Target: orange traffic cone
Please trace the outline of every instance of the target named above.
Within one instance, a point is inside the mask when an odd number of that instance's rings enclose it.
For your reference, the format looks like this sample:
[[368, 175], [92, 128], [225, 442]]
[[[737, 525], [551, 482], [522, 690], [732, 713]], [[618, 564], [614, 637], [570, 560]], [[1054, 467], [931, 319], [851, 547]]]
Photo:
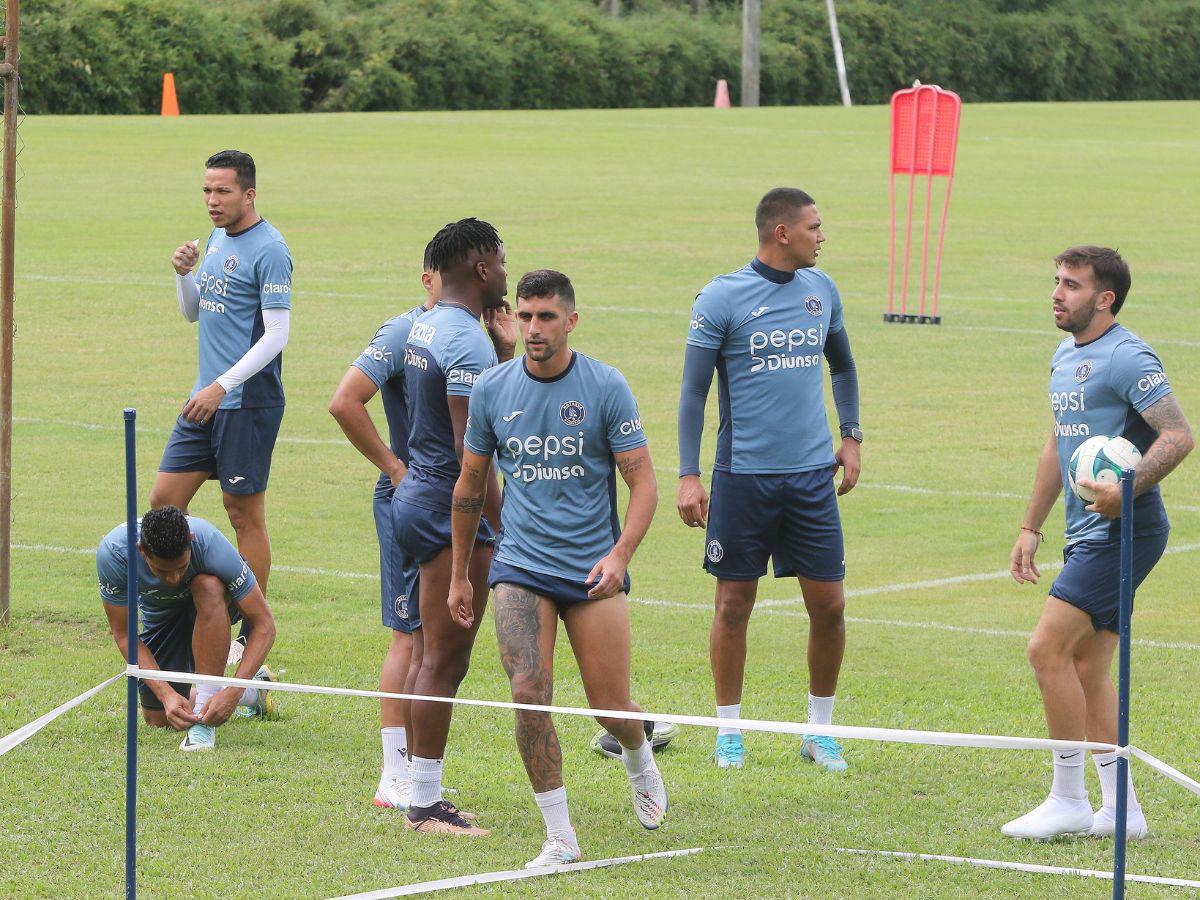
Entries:
[[173, 73], [165, 73], [163, 77], [163, 85], [161, 111], [161, 116], [179, 116], [179, 112], [173, 75]]
[[730, 108], [730, 101], [727, 79], [721, 79], [717, 82], [713, 108]]

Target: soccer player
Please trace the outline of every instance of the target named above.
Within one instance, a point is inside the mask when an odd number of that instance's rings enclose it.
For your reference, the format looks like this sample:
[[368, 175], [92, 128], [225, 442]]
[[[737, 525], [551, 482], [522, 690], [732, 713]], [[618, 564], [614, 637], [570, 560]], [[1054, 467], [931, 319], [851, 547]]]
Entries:
[[[589, 704], [598, 709], [640, 711], [630, 698], [629, 562], [651, 524], [657, 501], [657, 486], [638, 407], [625, 380], [617, 370], [569, 348], [569, 336], [578, 322], [573, 288], [567, 276], [549, 269], [524, 274], [517, 287], [517, 317], [526, 356], [483, 373], [472, 392], [461, 474], [453, 494], [453, 575], [448, 599], [451, 617], [465, 630], [475, 627], [474, 590], [470, 564], [493, 455], [497, 453], [505, 478], [501, 539], [487, 580], [494, 589], [494, 613], [498, 645], [515, 703], [551, 704], [557, 619], [561, 616], [578, 663]], [[546, 826], [547, 837], [538, 856], [526, 868], [573, 863], [582, 857], [569, 817], [558, 738], [548, 713], [516, 712], [516, 740]], [[649, 830], [663, 823], [668, 806], [665, 788], [641, 721], [596, 717], [620, 742], [638, 820]], [[616, 506], [615, 469], [619, 469], [630, 491], [625, 531], [620, 530]]]
[[[838, 677], [844, 650], [844, 550], [837, 498], [853, 489], [861, 472], [857, 374], [843, 318], [842, 300], [831, 277], [815, 267], [825, 235], [813, 198], [802, 190], [776, 187], [761, 198], [755, 214], [759, 245], [756, 257], [739, 270], [713, 279], [695, 299], [687, 342], [678, 419], [680, 470], [677, 510], [686, 526], [707, 528], [704, 567], [718, 579], [710, 648], [718, 718], [740, 717], [748, 621], [769, 556], [776, 576], [798, 578], [810, 621], [808, 644], [809, 691], [807, 720], [816, 726], [831, 723]], [[705, 405], [714, 370], [718, 372], [720, 417], [710, 503], [699, 477], [699, 455]], [[832, 772], [848, 768], [839, 742], [818, 733], [803, 736], [801, 756]], [[742, 737], [734, 725], [718, 729], [715, 757], [718, 768], [740, 768], [745, 760]], [[828, 362], [841, 434], [840, 448], [834, 453], [825, 408], [822, 354]], [[840, 465], [844, 475], [835, 493], [833, 474]]]
[[[1049, 397], [1054, 423], [1039, 460], [1030, 502], [1011, 554], [1010, 572], [1017, 583], [1037, 583], [1040, 573], [1035, 562], [1042, 527], [1068, 477], [1068, 463], [1075, 449], [1091, 435], [1124, 436], [1143, 453], [1134, 477], [1133, 587], [1140, 585], [1165, 551], [1169, 527], [1158, 484], [1195, 446], [1190, 428], [1153, 348], [1115, 321], [1132, 283], [1128, 264], [1114, 249], [1080, 245], [1058, 255], [1052, 306], [1055, 326], [1067, 334], [1051, 361]], [[1117, 743], [1117, 701], [1109, 669], [1118, 643], [1121, 486], [1081, 479], [1078, 484], [1095, 492], [1095, 501], [1089, 505], [1068, 488], [1065, 492], [1066, 542], [1063, 567], [1052, 585], [1027, 649], [1037, 679], [1051, 739]], [[1084, 785], [1084, 752], [1053, 752], [1053, 780], [1048, 799], [1031, 812], [1004, 825], [1001, 832], [1011, 837], [1045, 840], [1065, 833], [1115, 834], [1116, 752], [1092, 754], [1102, 789], [1102, 806], [1094, 814]], [[1149, 829], [1129, 779], [1127, 838], [1144, 838]]]
[[[392, 499], [394, 536], [407, 556], [418, 563], [422, 632], [422, 658], [413, 693], [425, 696], [453, 697], [467, 671], [478, 623], [487, 601], [487, 575], [494, 532], [499, 523], [499, 493], [494, 474], [489, 479], [487, 521], [480, 524], [476, 537], [479, 546], [471, 559], [476, 625], [464, 630], [452, 622], [446, 602], [450, 581], [451, 533], [451, 499], [460, 468], [470, 392], [482, 371], [512, 357], [516, 342], [511, 315], [503, 312], [507, 287], [504, 247], [494, 227], [473, 217], [446, 225], [431, 241], [430, 264], [442, 277], [442, 298], [413, 324], [405, 348], [405, 395], [409, 413], [409, 469]], [[487, 835], [442, 796], [442, 769], [452, 710], [445, 702], [413, 701], [410, 714], [411, 794], [405, 826], [419, 832]], [[490, 328], [495, 346], [479, 323], [482, 314]]]
[[[138, 604], [142, 628], [139, 638], [138, 663], [141, 668], [219, 676], [224, 673], [231, 623], [244, 619], [252, 624], [246, 648], [234, 677], [270, 682], [275, 678], [264, 663], [276, 635], [273, 617], [251, 569], [220, 531], [203, 519], [188, 517], [177, 507], [167, 506], [150, 510], [138, 521]], [[221, 688], [207, 683], [196, 686], [193, 698], [191, 684], [146, 680], [139, 687], [144, 719], [150, 725], [187, 731], [179, 749], [189, 752], [215, 748], [215, 729], [226, 722], [241, 704], [249, 715], [271, 716], [275, 708], [266, 688]], [[99, 544], [96, 558], [100, 595], [111, 631], [123, 659], [128, 660], [127, 557], [126, 524], [121, 524], [108, 533]]]
[[[270, 571], [271, 552], [265, 517], [265, 495], [273, 450], [284, 411], [284, 393], [281, 379], [282, 352], [289, 338], [292, 260], [282, 235], [256, 212], [256, 165], [247, 153], [225, 149], [207, 159], [202, 191], [213, 227], [202, 252], [197, 242], [184, 243], [172, 254], [180, 312], [188, 322], [199, 322], [199, 362], [197, 380], [168, 440], [150, 498], [151, 508], [169, 505], [185, 510], [205, 480], [217, 479], [240, 553], [248, 562], [265, 596]], [[245, 619], [238, 639], [229, 645], [229, 664], [235, 664], [243, 651], [250, 622]]]
[[[418, 602], [418, 566], [405, 555], [393, 535], [391, 499], [407, 471], [409, 419], [405, 395], [405, 346], [414, 321], [434, 305], [442, 293], [439, 273], [432, 267], [429, 244], [424, 251], [422, 279], [426, 301], [384, 322], [365, 349], [347, 371], [335, 391], [329, 409], [353, 445], [380, 471], [374, 490], [373, 507], [380, 554], [382, 620], [392, 635], [380, 676], [380, 691], [395, 693], [412, 693], [421, 658], [420, 621]], [[410, 794], [407, 730], [410, 703], [402, 700], [381, 700], [381, 733], [383, 748], [383, 770], [373, 801], [378, 806], [406, 811]], [[383, 442], [365, 405], [380, 392], [390, 435], [388, 443]]]

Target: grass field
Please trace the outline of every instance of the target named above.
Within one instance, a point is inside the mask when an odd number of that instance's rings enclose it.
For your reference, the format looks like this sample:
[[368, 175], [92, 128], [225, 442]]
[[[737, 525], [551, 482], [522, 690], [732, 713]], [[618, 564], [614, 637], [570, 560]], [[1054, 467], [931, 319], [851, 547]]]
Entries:
[[[167, 433], [195, 375], [195, 332], [178, 315], [167, 257], [180, 242], [207, 233], [199, 189], [203, 158], [226, 145], [249, 149], [259, 162], [259, 210], [285, 233], [296, 260], [293, 329], [284, 371], [289, 400], [268, 497], [276, 567], [269, 587], [280, 633], [271, 659], [290, 681], [373, 688], [388, 636], [380, 626], [370, 471], [325, 411], [332, 388], [381, 320], [417, 301], [421, 247], [444, 221], [474, 213], [499, 225], [512, 273], [552, 265], [575, 279], [582, 317], [575, 346], [623, 369], [639, 399], [660, 478], [660, 513], [633, 566], [635, 696], [648, 710], [709, 714], [713, 700], [706, 648], [713, 584], [701, 569], [702, 539], [674, 516], [675, 407], [690, 300], [712, 275], [739, 267], [753, 255], [753, 203], [775, 184], [801, 185], [815, 195], [829, 236], [821, 265], [839, 281], [860, 373], [865, 441], [862, 484], [841, 502], [848, 549], [849, 637], [836, 717], [839, 723], [1041, 736], [1045, 725], [1023, 647], [1048, 585], [1019, 588], [1002, 576], [1048, 427], [1047, 364], [1058, 339], [1049, 310], [1055, 252], [1080, 241], [1117, 245], [1132, 263], [1134, 287], [1120, 320], [1156, 346], [1184, 408], [1200, 423], [1200, 338], [1194, 326], [1200, 104], [983, 105], [966, 108], [944, 261], [941, 328], [886, 326], [886, 108], [544, 112], [219, 118], [30, 118], [22, 125], [15, 392], [13, 622], [0, 636], [0, 735], [114, 674], [121, 667], [97, 598], [91, 549], [124, 514], [120, 409], [139, 408], [139, 494], [145, 500]], [[1111, 843], [1013, 844], [998, 826], [1042, 800], [1050, 776], [1046, 754], [850, 743], [850, 777], [834, 780], [799, 762], [793, 739], [751, 735], [747, 769], [718, 773], [709, 763], [712, 732], [690, 729], [659, 759], [672, 795], [669, 826], [647, 834], [633, 820], [621, 768], [588, 752], [591, 721], [560, 719], [567, 784], [585, 859], [702, 845], [703, 855], [466, 891], [465, 896], [681, 896], [720, 892], [733, 896], [1106, 896], [1105, 882], [843, 856], [834, 846], [918, 851], [1104, 869], [1111, 864]], [[371, 701], [286, 695], [280, 722], [230, 724], [214, 754], [182, 757], [174, 735], [142, 729], [139, 881], [142, 897], [319, 898], [519, 865], [536, 853], [543, 834], [504, 711], [458, 711], [445, 776], [495, 834], [475, 842], [416, 839], [370, 801], [378, 773], [377, 705]], [[114, 686], [0, 760], [0, 897], [116, 897], [122, 892], [124, 691]], [[1200, 769], [1200, 626], [1194, 591], [1200, 548], [1200, 467], [1191, 459], [1165, 483], [1173, 546], [1139, 596], [1134, 659], [1133, 741], [1194, 776]], [[794, 582], [764, 580], [755, 619], [743, 712], [755, 718], [804, 719], [806, 621]], [[1154, 834], [1130, 849], [1130, 872], [1200, 879], [1200, 801], [1140, 766], [1136, 777]], [[487, 621], [462, 695], [505, 700], [508, 691]], [[556, 703], [584, 704], [573, 662], [561, 640]], [[215, 490], [206, 487], [191, 510], [230, 531]], [[1041, 562], [1059, 558], [1062, 506], [1052, 514]], [[1134, 896], [1176, 895], [1180, 889], [1135, 887]], [[715, 406], [702, 459], [711, 461]]]

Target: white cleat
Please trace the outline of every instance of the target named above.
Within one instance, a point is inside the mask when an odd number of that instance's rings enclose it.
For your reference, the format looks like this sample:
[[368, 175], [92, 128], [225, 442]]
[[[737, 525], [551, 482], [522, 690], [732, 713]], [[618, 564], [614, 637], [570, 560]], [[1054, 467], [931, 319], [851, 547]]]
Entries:
[[525, 864], [525, 869], [534, 869], [567, 865], [581, 860], [581, 852], [572, 828], [572, 833], [568, 835], [556, 835], [548, 837], [543, 844], [539, 855]]
[[236, 666], [241, 660], [244, 654], [245, 648], [245, 644], [239, 639], [235, 639], [231, 641], [227, 657], [226, 668]]
[[1085, 799], [1074, 800], [1051, 794], [1042, 804], [1029, 813], [1005, 824], [1000, 830], [1007, 837], [1043, 841], [1048, 841], [1061, 836], [1087, 834], [1092, 829], [1094, 817], [1089, 801]]
[[665, 819], [668, 806], [667, 794], [663, 780], [657, 766], [653, 766], [640, 774], [630, 778], [633, 794], [634, 807], [637, 818], [645, 829], [654, 830], [661, 826]]
[[196, 723], [188, 729], [183, 740], [179, 746], [180, 750], [184, 752], [203, 752], [213, 750], [215, 746], [215, 728], [201, 723]]
[[411, 796], [411, 781], [404, 775], [385, 775], [381, 777], [373, 802], [375, 806], [406, 811], [409, 805]]
[[[1102, 806], [1094, 813], [1094, 820], [1090, 833], [1092, 837], [1110, 838], [1115, 836], [1116, 826], [1116, 812], [1114, 808]], [[1126, 832], [1126, 840], [1141, 840], [1148, 836], [1149, 830], [1143, 810], [1139, 807], [1129, 809], [1127, 813]]]

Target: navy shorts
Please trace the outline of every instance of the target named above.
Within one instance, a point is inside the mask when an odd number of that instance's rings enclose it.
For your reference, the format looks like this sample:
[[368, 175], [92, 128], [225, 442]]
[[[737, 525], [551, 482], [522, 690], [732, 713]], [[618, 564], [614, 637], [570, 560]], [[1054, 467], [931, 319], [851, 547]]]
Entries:
[[419, 566], [404, 551], [395, 539], [392, 515], [391, 491], [384, 493], [377, 492], [373, 500], [373, 509], [380, 552], [381, 598], [382, 618], [384, 627], [410, 634], [420, 627], [418, 592], [419, 580]]
[[[1066, 602], [1089, 614], [1095, 629], [1119, 632], [1120, 570], [1120, 542], [1083, 540], [1066, 546], [1063, 551], [1064, 566], [1050, 588], [1050, 595]], [[1135, 535], [1133, 543], [1133, 584], [1135, 591], [1160, 559], [1166, 548], [1169, 532], [1162, 531], [1151, 534]]]
[[[392, 521], [395, 540], [405, 554], [417, 564], [427, 563], [452, 545], [450, 511], [437, 511], [406, 502], [396, 496], [392, 499]], [[476, 539], [477, 543], [493, 544], [495, 539], [488, 521], [481, 517]]]
[[180, 415], [164, 449], [159, 471], [171, 473], [194, 472], [208, 472], [210, 479], [219, 479], [222, 491], [232, 494], [247, 495], [266, 491], [272, 455], [284, 412], [284, 406], [242, 409], [217, 410], [212, 419], [203, 425], [187, 421]]
[[[489, 586], [493, 588], [500, 583], [510, 584], [524, 588], [548, 599], [555, 604], [561, 614], [565, 608], [575, 604], [593, 601], [587, 594], [595, 586], [552, 575], [539, 573], [511, 565], [502, 561], [493, 560], [489, 576]], [[631, 586], [630, 576], [626, 573], [622, 589], [627, 595]]]
[[[159, 668], [166, 671], [195, 672], [195, 665], [192, 648], [192, 638], [196, 614], [195, 605], [188, 603], [180, 606], [160, 622], [143, 630], [139, 637], [152, 653]], [[149, 710], [163, 710], [163, 705], [144, 681], [139, 681], [139, 691], [142, 707]], [[193, 684], [169, 682], [170, 686], [183, 697], [188, 697]], [[241, 613], [236, 603], [228, 603], [231, 624], [241, 620]]]
[[775, 578], [799, 576], [818, 581], [842, 581], [845, 575], [844, 546], [832, 467], [798, 473], [776, 474], [739, 474], [714, 470], [707, 530], [704, 569], [718, 578], [737, 581], [752, 581], [766, 575], [768, 557], [772, 560]]

